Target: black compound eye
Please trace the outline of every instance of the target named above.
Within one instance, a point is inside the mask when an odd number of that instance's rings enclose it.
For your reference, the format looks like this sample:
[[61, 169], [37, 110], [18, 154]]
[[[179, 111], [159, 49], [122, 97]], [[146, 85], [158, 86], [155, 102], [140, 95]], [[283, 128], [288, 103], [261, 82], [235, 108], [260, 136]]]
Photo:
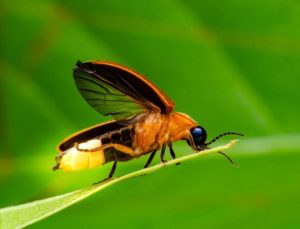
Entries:
[[198, 146], [204, 145], [207, 138], [207, 134], [204, 128], [203, 128], [199, 126], [195, 127], [192, 127], [190, 131], [194, 141], [195, 145]]

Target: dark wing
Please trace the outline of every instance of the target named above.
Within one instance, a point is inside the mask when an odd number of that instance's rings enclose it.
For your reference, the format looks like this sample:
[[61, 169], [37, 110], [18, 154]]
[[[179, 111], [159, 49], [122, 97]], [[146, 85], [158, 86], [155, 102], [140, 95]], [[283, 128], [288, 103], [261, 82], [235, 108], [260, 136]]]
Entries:
[[124, 123], [122, 120], [118, 121], [111, 121], [94, 126], [81, 131], [76, 133], [64, 140], [59, 144], [58, 149], [61, 153], [62, 152], [74, 146], [75, 143], [79, 143], [87, 141], [96, 138], [104, 134], [115, 130], [119, 130], [127, 126], [136, 120], [132, 119], [127, 122]]
[[139, 74], [127, 68], [113, 63], [103, 62], [86, 62], [84, 63], [78, 62], [73, 74], [78, 89], [87, 102], [97, 111], [103, 115], [111, 115], [117, 119], [128, 117], [151, 110], [167, 114], [173, 111], [174, 107], [174, 103], [155, 86], [155, 85]]

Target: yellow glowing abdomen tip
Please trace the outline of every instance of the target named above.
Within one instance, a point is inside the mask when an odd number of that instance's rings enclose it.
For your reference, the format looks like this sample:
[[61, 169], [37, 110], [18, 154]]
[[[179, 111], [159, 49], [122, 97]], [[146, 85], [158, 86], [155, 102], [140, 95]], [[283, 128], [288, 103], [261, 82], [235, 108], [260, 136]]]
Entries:
[[[103, 165], [105, 163], [105, 159], [103, 150], [100, 150], [91, 152], [79, 151], [78, 151], [74, 146], [66, 151], [60, 162], [59, 170], [60, 169], [67, 172], [70, 171], [75, 171], [85, 169], [92, 168]], [[92, 149], [101, 146], [101, 141], [96, 139], [95, 139], [79, 144], [78, 148], [85, 149]]]

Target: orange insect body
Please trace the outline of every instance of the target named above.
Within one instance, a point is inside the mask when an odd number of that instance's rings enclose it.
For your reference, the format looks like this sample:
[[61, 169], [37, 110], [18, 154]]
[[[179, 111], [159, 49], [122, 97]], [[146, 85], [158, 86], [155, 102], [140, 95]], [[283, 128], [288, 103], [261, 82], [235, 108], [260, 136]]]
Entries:
[[236, 133], [226, 133], [217, 137], [208, 143], [205, 143], [207, 135], [205, 129], [197, 125], [195, 121], [187, 115], [179, 112], [173, 112], [175, 105], [173, 101], [169, 98], [152, 83], [140, 74], [132, 70], [114, 63], [104, 62], [88, 62], [84, 63], [78, 62], [73, 74], [77, 88], [86, 101], [98, 112], [103, 115], [111, 115], [115, 120], [92, 127], [75, 134], [66, 139], [59, 145], [58, 150], [61, 153], [56, 157], [57, 163], [53, 169], [61, 169], [67, 171], [72, 171], [96, 167], [111, 161], [115, 162], [109, 176], [113, 175], [118, 161], [126, 161], [146, 154], [151, 153], [145, 167], [149, 166], [157, 150], [161, 149], [161, 161], [164, 162], [164, 155], [166, 147], [168, 146], [172, 157], [175, 158], [175, 154], [172, 147], [172, 142], [185, 139], [194, 150], [199, 151], [204, 149], [218, 138], [228, 134], [238, 134]]

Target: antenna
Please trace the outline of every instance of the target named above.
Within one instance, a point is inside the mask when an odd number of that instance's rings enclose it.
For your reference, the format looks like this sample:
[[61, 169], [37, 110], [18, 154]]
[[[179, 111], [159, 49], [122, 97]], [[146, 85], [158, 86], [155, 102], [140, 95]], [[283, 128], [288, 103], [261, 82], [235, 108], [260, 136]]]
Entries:
[[235, 132], [227, 132], [223, 133], [217, 136], [207, 143], [204, 144], [207, 146], [211, 144], [221, 138], [228, 135], [231, 135], [244, 136], [244, 134]]

